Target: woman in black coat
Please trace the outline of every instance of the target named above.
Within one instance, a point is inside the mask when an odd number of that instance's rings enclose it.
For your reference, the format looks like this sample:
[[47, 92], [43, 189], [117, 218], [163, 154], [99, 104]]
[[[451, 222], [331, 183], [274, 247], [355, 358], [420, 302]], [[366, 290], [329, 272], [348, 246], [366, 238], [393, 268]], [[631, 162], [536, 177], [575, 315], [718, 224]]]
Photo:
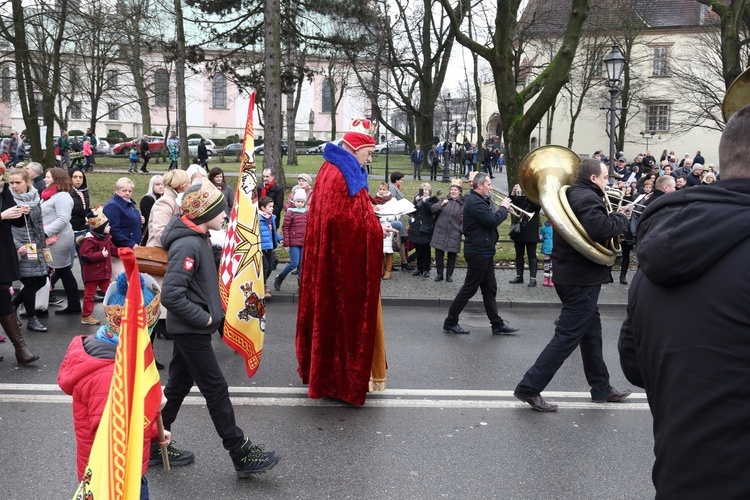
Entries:
[[420, 191], [414, 199], [416, 210], [413, 215], [413, 220], [411, 224], [409, 237], [410, 241], [414, 244], [417, 256], [417, 269], [411, 274], [414, 276], [422, 276], [427, 279], [430, 273], [431, 255], [430, 244], [434, 228], [434, 220], [431, 208], [433, 204], [438, 201], [437, 197], [431, 196], [431, 187], [429, 183], [423, 183], [420, 187]]
[[519, 186], [515, 185], [510, 197], [513, 204], [517, 207], [528, 212], [532, 212], [535, 214], [529, 219], [524, 217], [520, 220], [513, 215], [511, 220], [512, 224], [520, 223], [520, 233], [511, 236], [515, 247], [515, 263], [517, 275], [514, 279], [509, 282], [512, 284], [520, 284], [524, 283], [523, 275], [524, 269], [524, 251], [528, 256], [530, 276], [528, 287], [536, 287], [537, 265], [537, 246], [539, 239], [539, 212], [542, 208], [531, 201], [522, 194]]

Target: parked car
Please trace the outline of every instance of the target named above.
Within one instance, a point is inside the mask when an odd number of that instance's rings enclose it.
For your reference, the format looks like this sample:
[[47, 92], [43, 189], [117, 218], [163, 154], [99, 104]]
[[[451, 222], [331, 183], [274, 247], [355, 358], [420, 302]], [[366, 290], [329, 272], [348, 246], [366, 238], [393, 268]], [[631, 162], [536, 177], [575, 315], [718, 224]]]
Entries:
[[[322, 154], [325, 147], [329, 142], [328, 142], [321, 144], [306, 150], [306, 154]], [[340, 138], [330, 142], [340, 147], [342, 142], [342, 138]]]
[[[118, 143], [111, 147], [112, 153], [115, 154], [127, 154], [131, 147], [135, 146], [137, 150], [139, 150], [141, 139], [136, 139], [136, 140]], [[152, 153], [156, 153], [160, 151], [164, 148], [164, 138], [160, 136], [148, 136], [147, 138], [149, 145], [149, 151]]]
[[[197, 149], [201, 139], [195, 138], [192, 139], [188, 139], [188, 151], [191, 156], [197, 156]], [[216, 154], [216, 147], [214, 142], [209, 139], [205, 139], [205, 143], [208, 155], [211, 156]]]
[[[255, 155], [264, 155], [264, 145], [259, 145], [254, 148], [253, 153]], [[282, 155], [284, 155], [288, 154], [288, 143], [286, 140], [282, 140]]]
[[407, 145], [406, 142], [400, 139], [395, 139], [385, 143], [377, 144], [375, 147], [375, 153], [383, 153], [388, 152], [392, 154], [404, 154], [408, 153]]
[[96, 148], [96, 154], [101, 154], [110, 155], [112, 154], [112, 150], [110, 145], [108, 141], [106, 140], [99, 139]]
[[235, 156], [241, 153], [243, 147], [243, 143], [239, 142], [226, 145], [221, 151], [220, 149], [220, 154], [227, 156]]

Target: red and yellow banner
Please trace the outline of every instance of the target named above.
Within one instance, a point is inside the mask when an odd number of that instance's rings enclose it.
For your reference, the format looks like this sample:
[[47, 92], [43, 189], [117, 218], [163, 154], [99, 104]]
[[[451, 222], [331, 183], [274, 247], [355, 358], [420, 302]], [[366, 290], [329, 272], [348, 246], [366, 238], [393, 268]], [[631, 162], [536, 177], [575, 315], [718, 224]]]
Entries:
[[140, 495], [143, 461], [144, 431], [157, 416], [162, 398], [162, 391], [148, 332], [145, 310], [136, 261], [133, 250], [121, 249], [119, 255], [125, 266], [128, 279], [128, 288], [114, 364], [114, 371], [108, 397], [92, 448], [83, 479], [73, 498], [89, 500], [138, 500]]
[[243, 144], [243, 158], [240, 169], [234, 205], [232, 208], [221, 258], [219, 278], [222, 303], [226, 314], [223, 335], [224, 342], [244, 357], [248, 377], [252, 377], [259, 368], [262, 352], [265, 328], [265, 303], [264, 294], [265, 288], [262, 264], [262, 255], [259, 218], [257, 202], [257, 174], [252, 150], [254, 146], [253, 113], [256, 93], [250, 94], [250, 100]]

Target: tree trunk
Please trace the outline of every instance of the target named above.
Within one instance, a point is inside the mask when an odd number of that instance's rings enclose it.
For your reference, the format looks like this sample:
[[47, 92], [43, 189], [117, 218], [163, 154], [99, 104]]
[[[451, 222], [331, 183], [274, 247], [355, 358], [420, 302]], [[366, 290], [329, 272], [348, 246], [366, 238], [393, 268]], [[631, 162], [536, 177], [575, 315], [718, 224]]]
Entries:
[[282, 94], [280, 26], [281, 13], [279, 0], [266, 0], [264, 8], [264, 36], [265, 42], [264, 55], [265, 99], [264, 140], [264, 160], [263, 167], [272, 169], [276, 174], [276, 180], [282, 188], [286, 188], [286, 180], [282, 162], [281, 142], [282, 138], [282, 121], [281, 98]]
[[177, 129], [180, 142], [180, 161], [184, 169], [190, 164], [190, 159], [187, 141], [187, 131], [185, 83], [186, 52], [185, 45], [185, 39], [182, 6], [182, 0], [174, 0], [177, 41], [177, 57], [175, 63], [177, 110]]

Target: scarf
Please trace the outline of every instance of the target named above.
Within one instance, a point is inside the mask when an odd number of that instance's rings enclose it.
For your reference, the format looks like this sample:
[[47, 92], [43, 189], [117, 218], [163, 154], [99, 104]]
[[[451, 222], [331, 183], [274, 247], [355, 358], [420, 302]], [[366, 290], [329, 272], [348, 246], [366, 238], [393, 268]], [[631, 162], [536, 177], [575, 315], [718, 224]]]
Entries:
[[43, 190], [41, 194], [41, 198], [44, 202], [45, 201], [49, 200], [52, 196], [58, 193], [58, 189], [57, 186], [52, 186]]
[[267, 196], [268, 190], [273, 187], [275, 186], [275, 180], [267, 184], [264, 184], [261, 189], [261, 193], [260, 197], [262, 197]]
[[38, 191], [32, 186], [30, 186], [27, 192], [19, 194], [12, 191], [13, 197], [17, 204], [24, 204], [29, 206], [32, 208], [38, 205], [41, 202]]

